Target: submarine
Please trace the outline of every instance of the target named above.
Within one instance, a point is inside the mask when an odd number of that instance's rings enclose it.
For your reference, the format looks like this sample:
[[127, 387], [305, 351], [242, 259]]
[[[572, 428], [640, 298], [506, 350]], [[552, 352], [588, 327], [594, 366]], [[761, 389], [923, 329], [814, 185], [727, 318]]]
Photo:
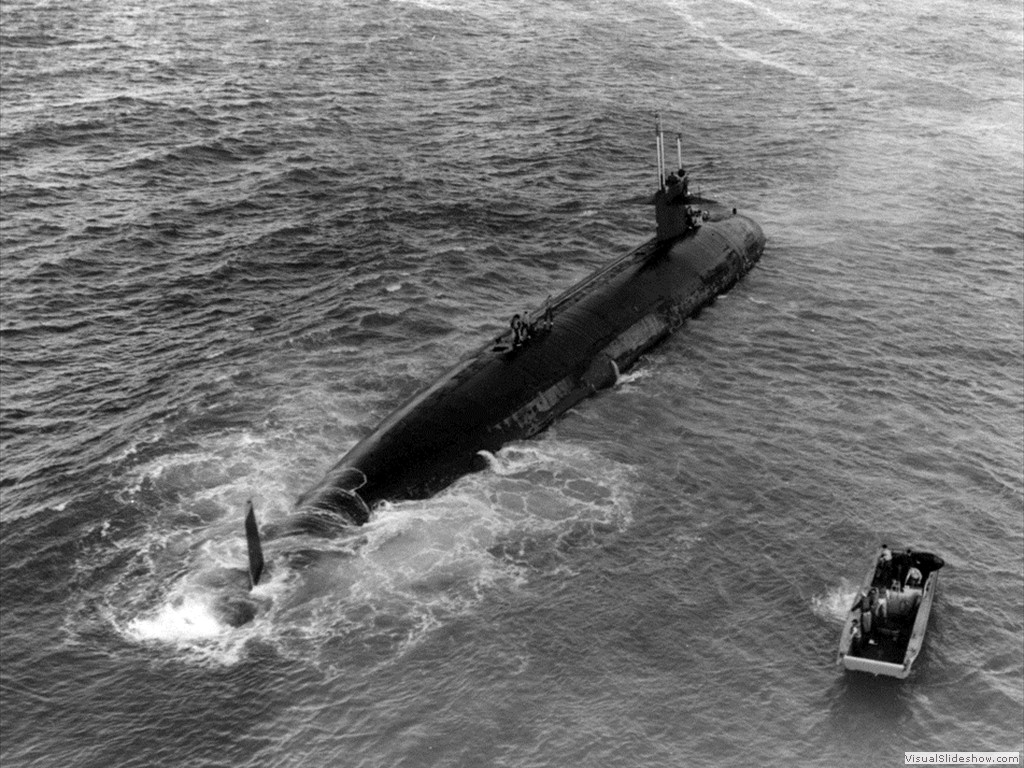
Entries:
[[[766, 239], [759, 223], [734, 209], [690, 191], [690, 174], [683, 168], [681, 135], [676, 134], [677, 169], [667, 170], [664, 133], [659, 119], [655, 130], [658, 180], [653, 199], [657, 232], [653, 238], [601, 268], [531, 311], [516, 314], [503, 332], [463, 358], [416, 395], [407, 400], [345, 454], [316, 485], [300, 496], [291, 515], [274, 527], [274, 537], [308, 534], [327, 536], [368, 522], [374, 505], [384, 501], [427, 498], [463, 475], [486, 467], [486, 456], [510, 442], [534, 436], [584, 399], [608, 387], [643, 355], [724, 293], [753, 268], [763, 254]], [[250, 501], [245, 518], [251, 587], [257, 584], [263, 569], [261, 538]]]

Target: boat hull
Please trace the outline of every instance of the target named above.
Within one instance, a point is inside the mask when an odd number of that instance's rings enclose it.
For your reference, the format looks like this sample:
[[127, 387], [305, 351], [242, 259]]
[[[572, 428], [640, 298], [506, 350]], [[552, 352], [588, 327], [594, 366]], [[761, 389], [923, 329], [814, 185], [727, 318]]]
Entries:
[[[874, 631], [882, 636], [874, 640], [876, 646], [869, 645], [866, 640], [856, 638], [858, 627], [862, 626], [862, 599], [876, 583], [876, 568], [871, 566], [845, 622], [839, 645], [838, 662], [847, 671], [903, 679], [908, 677], [923, 645], [939, 578], [938, 569], [943, 562], [928, 553], [916, 553], [939, 563], [935, 569], [927, 572], [922, 590], [892, 592], [888, 597], [888, 616], [880, 621], [885, 625]], [[915, 604], [907, 611], [905, 605], [909, 599]]]

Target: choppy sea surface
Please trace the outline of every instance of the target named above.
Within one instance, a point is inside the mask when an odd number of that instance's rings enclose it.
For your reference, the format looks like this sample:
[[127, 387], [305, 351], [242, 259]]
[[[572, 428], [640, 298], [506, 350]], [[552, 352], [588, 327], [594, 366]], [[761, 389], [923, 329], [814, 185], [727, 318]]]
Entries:
[[[811, 3], [806, 0], [522, 0], [117, 1], [5, 1], [0, 8], [0, 403], [0, 701], [2, 766], [873, 766], [902, 764], [904, 751], [1020, 751], [1024, 732], [1024, 9], [1012, 0]], [[271, 572], [256, 621], [231, 629], [210, 610], [217, 574], [245, 563], [242, 509], [251, 497], [263, 522], [284, 518], [296, 497], [398, 403], [527, 309], [652, 236], [653, 114], [681, 133], [686, 164], [703, 191], [757, 218], [770, 240], [761, 264], [734, 290], [647, 357], [613, 389], [581, 404], [541, 437], [505, 447], [490, 466], [425, 501], [386, 503], [360, 533]], [[899, 685], [843, 675], [834, 662], [843, 613], [880, 542], [929, 549], [946, 558], [926, 645], [911, 678]]]

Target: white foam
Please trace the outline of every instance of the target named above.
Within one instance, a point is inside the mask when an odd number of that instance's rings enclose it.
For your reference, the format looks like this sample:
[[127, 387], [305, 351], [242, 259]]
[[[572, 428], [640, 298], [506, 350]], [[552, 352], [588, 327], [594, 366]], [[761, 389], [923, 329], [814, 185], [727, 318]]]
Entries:
[[498, 460], [494, 453], [486, 450], [481, 450], [476, 453], [483, 458], [487, 464], [490, 471], [500, 474], [503, 472], [504, 467]]
[[[673, 8], [696, 32], [712, 42], [722, 50], [734, 58], [755, 63], [767, 67], [780, 70], [798, 77], [822, 79], [818, 73], [805, 66], [781, 60], [775, 56], [731, 43], [721, 34], [707, 30], [705, 21], [693, 13], [689, 5], [672, 3]], [[772, 18], [784, 28], [796, 28], [796, 23], [775, 14], [768, 9], [750, 2], [735, 1], [765, 16]]]
[[220, 622], [211, 610], [210, 605], [205, 601], [195, 598], [188, 598], [177, 604], [164, 604], [153, 616], [136, 618], [129, 623], [126, 629], [127, 636], [140, 641], [156, 641], [177, 642], [207, 639], [219, 636], [231, 629]]
[[624, 374], [621, 374], [616, 383], [617, 387], [621, 388], [630, 386], [645, 379], [651, 375], [653, 369], [649, 367], [641, 367]]
[[[198, 476], [206, 477], [169, 512], [165, 509], [138, 545], [139, 557], [158, 581], [171, 571], [177, 581], [154, 606], [153, 583], [120, 583], [109, 621], [130, 641], [163, 645], [206, 662], [236, 664], [249, 640], [256, 637], [287, 655], [316, 656], [316, 649], [351, 634], [359, 644], [401, 653], [500, 589], [519, 589], [529, 569], [563, 567], [561, 555], [550, 556], [564, 540], [598, 522], [595, 531], [627, 525], [630, 519], [629, 468], [575, 443], [561, 442], [551, 433], [543, 440], [512, 444], [496, 454], [483, 453], [491, 470], [468, 475], [431, 499], [379, 505], [369, 523], [350, 536], [325, 540], [313, 536], [265, 541], [268, 571], [261, 584], [248, 595], [260, 608], [255, 620], [236, 627], [228, 625], [222, 600], [244, 597], [245, 544], [240, 517], [230, 513], [244, 486], [260, 484], [236, 455], [234, 470], [209, 477], [210, 466], [228, 447], [252, 438], [242, 434], [196, 451], [161, 457], [138, 469], [139, 486], [146, 478], [179, 487]], [[521, 542], [540, 555], [532, 564], [493, 553], [494, 547]], [[270, 489], [269, 495], [280, 493], [282, 513], [290, 507], [283, 489]], [[273, 519], [273, 507], [263, 504], [263, 520]], [[590, 540], [584, 532], [582, 547]]]
[[812, 611], [819, 617], [841, 624], [845, 621], [854, 600], [858, 593], [858, 587], [844, 580], [841, 584], [828, 590], [825, 594], [812, 597]]
[[776, 23], [779, 28], [805, 31], [814, 29], [814, 28], [792, 17], [779, 12], [765, 4], [752, 2], [751, 0], [731, 0], [734, 4], [744, 6]]

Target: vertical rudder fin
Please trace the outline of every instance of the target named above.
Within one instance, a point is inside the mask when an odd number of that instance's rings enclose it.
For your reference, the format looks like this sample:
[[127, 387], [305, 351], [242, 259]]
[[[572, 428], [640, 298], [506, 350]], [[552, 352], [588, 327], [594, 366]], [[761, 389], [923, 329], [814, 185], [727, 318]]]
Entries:
[[259, 532], [254, 512], [254, 508], [251, 499], [247, 503], [247, 512], [245, 520], [245, 526], [247, 543], [249, 566], [250, 590], [258, 584], [264, 567], [264, 560]]

